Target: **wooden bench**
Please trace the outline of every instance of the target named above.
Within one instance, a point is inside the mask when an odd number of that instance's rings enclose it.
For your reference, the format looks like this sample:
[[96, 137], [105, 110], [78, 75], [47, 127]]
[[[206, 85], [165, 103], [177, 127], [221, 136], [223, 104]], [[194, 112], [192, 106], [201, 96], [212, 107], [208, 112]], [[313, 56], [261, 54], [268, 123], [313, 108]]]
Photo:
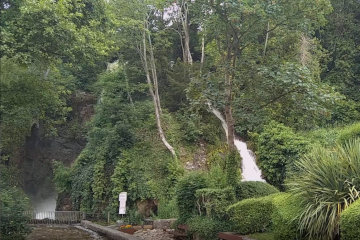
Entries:
[[222, 232], [218, 233], [218, 238], [224, 240], [243, 240], [243, 238], [239, 234], [232, 232]]

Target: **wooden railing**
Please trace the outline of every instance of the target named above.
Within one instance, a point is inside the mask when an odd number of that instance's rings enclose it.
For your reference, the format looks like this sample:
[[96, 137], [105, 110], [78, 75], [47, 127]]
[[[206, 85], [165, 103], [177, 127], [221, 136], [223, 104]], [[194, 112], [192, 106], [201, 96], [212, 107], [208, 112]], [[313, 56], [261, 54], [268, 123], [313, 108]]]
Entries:
[[46, 211], [42, 212], [30, 211], [26, 211], [25, 214], [28, 219], [28, 223], [31, 224], [71, 224], [78, 223], [83, 219], [85, 215], [82, 212], [78, 211]]

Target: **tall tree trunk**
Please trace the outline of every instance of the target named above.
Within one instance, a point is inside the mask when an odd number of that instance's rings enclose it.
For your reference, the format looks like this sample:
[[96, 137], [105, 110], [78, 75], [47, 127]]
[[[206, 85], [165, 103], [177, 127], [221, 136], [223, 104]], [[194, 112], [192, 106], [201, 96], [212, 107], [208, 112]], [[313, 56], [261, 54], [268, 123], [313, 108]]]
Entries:
[[[160, 113], [162, 113], [158, 88], [158, 80], [154, 56], [153, 47], [150, 34], [148, 34], [149, 51], [150, 55], [150, 63], [152, 75], [154, 86], [155, 91], [155, 95], [157, 99], [157, 103], [158, 107]], [[146, 29], [148, 32], [148, 23], [146, 20]]]
[[[150, 94], [153, 100], [154, 107], [155, 111], [156, 122], [158, 130], [159, 135], [163, 143], [170, 152], [176, 159], [176, 154], [174, 148], [170, 145], [166, 139], [161, 123], [161, 113], [159, 109], [160, 103], [159, 104], [159, 99], [156, 94], [157, 90], [157, 82], [155, 86], [155, 83], [154, 78], [152, 81], [149, 71], [149, 66], [147, 58], [147, 53], [146, 34], [147, 28], [145, 28], [143, 33], [142, 46], [142, 54], [140, 50], [140, 52], [147, 81], [149, 89]], [[153, 61], [151, 64], [151, 71], [154, 72], [154, 69], [155, 65]], [[152, 46], [149, 47], [152, 48]], [[151, 43], [150, 41], [149, 44]]]
[[236, 62], [238, 48], [237, 41], [235, 42], [229, 42], [226, 58], [227, 60], [225, 61], [229, 64], [225, 67], [225, 120], [227, 124], [228, 128], [227, 142], [229, 147], [230, 152], [231, 151], [236, 150], [235, 143], [234, 144], [235, 138], [235, 129], [234, 124], [235, 124], [232, 113], [232, 81], [234, 77]]
[[[203, 67], [205, 58], [205, 37], [203, 32], [202, 36], [201, 41], [202, 39], [201, 44], [201, 58], [200, 73], [201, 75]], [[205, 32], [205, 30], [202, 31]]]
[[267, 26], [266, 36], [265, 41], [263, 55], [264, 57], [266, 54], [267, 46], [268, 42], [270, 27], [270, 21], [268, 21]]
[[232, 113], [232, 83], [231, 74], [227, 73], [225, 75], [225, 120], [228, 127], [227, 142], [230, 150], [236, 150], [234, 140], [235, 140], [235, 136], [234, 129], [235, 131], [234, 125], [234, 121]]
[[186, 0], [182, 0], [181, 9], [181, 20], [183, 29], [184, 39], [184, 49], [185, 57], [184, 62], [191, 64], [193, 63], [193, 60], [191, 55], [190, 46], [190, 38], [189, 29], [190, 29], [188, 17], [188, 7], [187, 2]]

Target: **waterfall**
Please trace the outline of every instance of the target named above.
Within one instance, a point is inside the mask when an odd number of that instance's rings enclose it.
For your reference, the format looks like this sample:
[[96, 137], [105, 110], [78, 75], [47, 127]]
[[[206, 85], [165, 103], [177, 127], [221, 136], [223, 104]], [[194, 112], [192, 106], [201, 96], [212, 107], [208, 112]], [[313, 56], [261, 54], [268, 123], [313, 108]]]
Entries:
[[[265, 182], [265, 181], [261, 176], [261, 171], [257, 165], [256, 166], [256, 161], [254, 153], [250, 150], [248, 148], [246, 142], [239, 140], [241, 139], [235, 138], [234, 141], [235, 146], [237, 149], [241, 157], [242, 161], [242, 181], [260, 181]], [[208, 105], [211, 111], [221, 122], [223, 128], [226, 134], [227, 136], [228, 134], [228, 127], [226, 122], [224, 118], [220, 112], [209, 104], [208, 102]]]
[[38, 189], [38, 193], [35, 195], [29, 195], [30, 198], [35, 212], [36, 212], [36, 219], [42, 219], [46, 218], [51, 219], [55, 219], [55, 215], [56, 203], [57, 196], [56, 192], [52, 189], [48, 189], [40, 188], [42, 189]]

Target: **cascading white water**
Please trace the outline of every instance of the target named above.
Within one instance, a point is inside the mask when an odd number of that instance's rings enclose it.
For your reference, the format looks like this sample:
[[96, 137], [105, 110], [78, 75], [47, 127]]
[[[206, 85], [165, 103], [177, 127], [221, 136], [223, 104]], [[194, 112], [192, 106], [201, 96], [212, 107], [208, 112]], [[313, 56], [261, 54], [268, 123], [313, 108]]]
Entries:
[[50, 191], [49, 189], [43, 190], [45, 189], [40, 189], [40, 191], [35, 195], [30, 195], [30, 200], [31, 198], [32, 205], [36, 214], [35, 218], [38, 219], [42, 219], [46, 218], [51, 219], [55, 219], [55, 215], [56, 203], [57, 195], [55, 191]]
[[[260, 181], [265, 182], [265, 181], [261, 176], [261, 171], [257, 165], [256, 166], [256, 161], [254, 153], [250, 150], [248, 148], [246, 142], [239, 140], [241, 139], [235, 138], [234, 143], [242, 159], [242, 181]], [[216, 109], [212, 107], [210, 103], [208, 103], [208, 105], [211, 111], [221, 122], [223, 128], [226, 134], [227, 136], [228, 134], [228, 127], [224, 118], [220, 112]]]

